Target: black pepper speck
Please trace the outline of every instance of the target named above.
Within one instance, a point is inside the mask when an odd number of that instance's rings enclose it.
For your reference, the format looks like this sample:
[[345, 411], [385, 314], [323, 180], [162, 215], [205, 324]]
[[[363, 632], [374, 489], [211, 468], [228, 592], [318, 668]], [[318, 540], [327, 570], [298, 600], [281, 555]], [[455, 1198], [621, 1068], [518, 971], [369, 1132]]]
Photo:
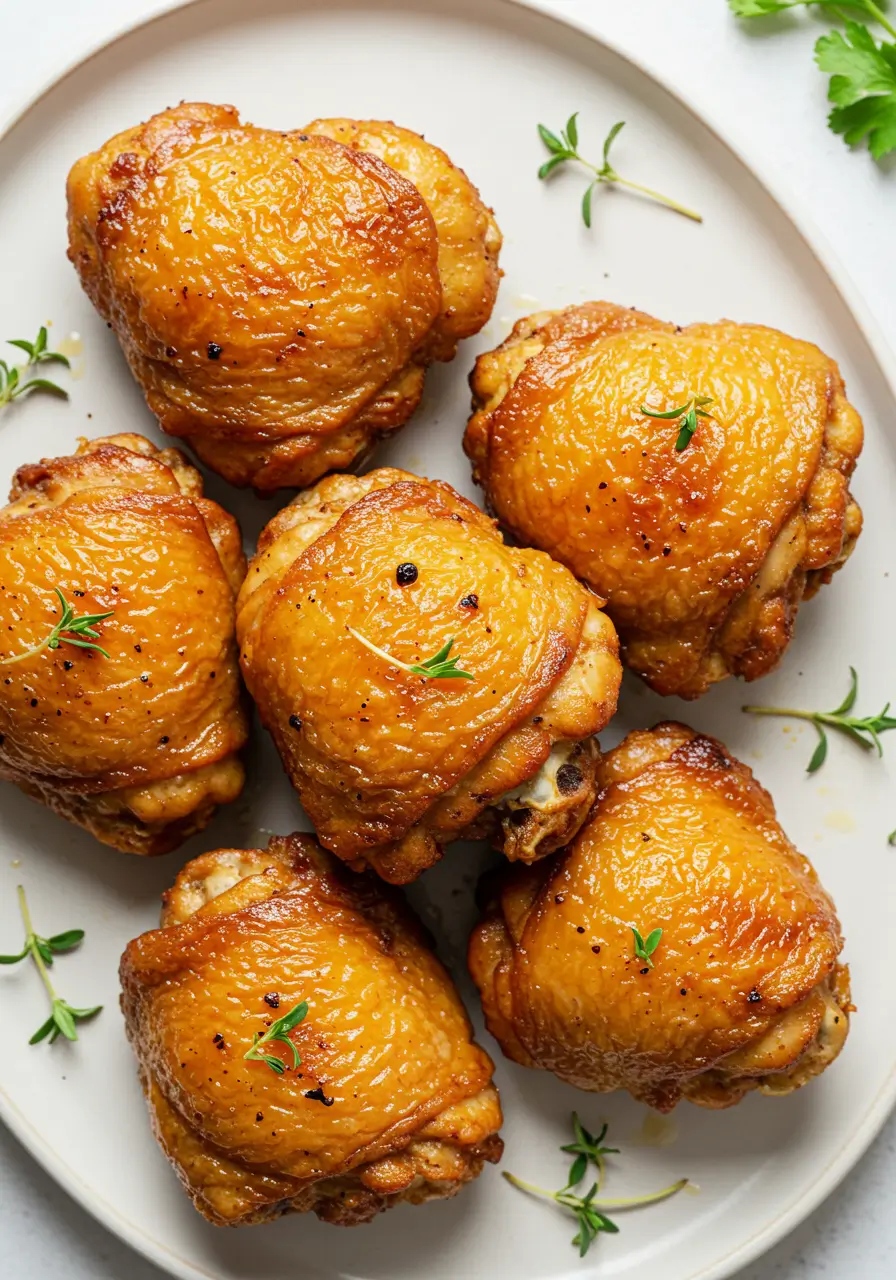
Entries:
[[335, 1100], [332, 1098], [327, 1098], [324, 1093], [322, 1088], [319, 1087], [312, 1090], [306, 1091], [304, 1096], [309, 1099], [319, 1101], [328, 1107], [333, 1105]]

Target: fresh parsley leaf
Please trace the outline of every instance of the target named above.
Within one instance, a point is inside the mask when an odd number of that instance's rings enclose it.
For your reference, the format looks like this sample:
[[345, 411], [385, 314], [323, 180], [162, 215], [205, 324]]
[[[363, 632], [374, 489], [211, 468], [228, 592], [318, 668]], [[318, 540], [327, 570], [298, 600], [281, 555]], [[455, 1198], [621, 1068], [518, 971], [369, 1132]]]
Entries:
[[866, 142], [876, 161], [896, 149], [896, 43], [878, 42], [867, 25], [845, 17], [844, 9], [860, 13], [879, 25], [896, 42], [896, 29], [877, 0], [773, 0], [728, 0], [729, 8], [739, 18], [753, 18], [797, 8], [815, 7], [845, 23], [843, 32], [833, 31], [818, 38], [815, 47], [815, 59], [820, 69], [831, 76], [827, 98], [835, 105], [828, 118], [829, 127], [851, 146]]
[[866, 140], [872, 155], [877, 161], [896, 148], [896, 44], [884, 42], [878, 44], [864, 25], [851, 21], [846, 23], [844, 33], [834, 32], [820, 38], [816, 45], [816, 60], [821, 70], [831, 75], [828, 97], [835, 105], [829, 117], [829, 125], [834, 132], [842, 135], [848, 144], [855, 145]]

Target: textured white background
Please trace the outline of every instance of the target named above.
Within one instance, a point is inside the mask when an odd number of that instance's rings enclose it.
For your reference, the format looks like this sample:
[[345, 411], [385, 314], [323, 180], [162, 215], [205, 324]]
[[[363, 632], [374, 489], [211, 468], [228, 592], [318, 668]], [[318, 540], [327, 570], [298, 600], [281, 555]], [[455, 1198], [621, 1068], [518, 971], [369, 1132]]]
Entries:
[[[711, 123], [742, 148], [759, 173], [781, 187], [796, 190], [851, 273], [890, 343], [896, 342], [896, 268], [886, 229], [893, 230], [896, 204], [896, 163], [877, 167], [863, 154], [852, 155], [825, 127], [824, 80], [812, 64], [811, 47], [818, 24], [812, 17], [738, 24], [729, 16], [724, 0], [553, 0], [553, 8], [585, 19], [672, 84], [682, 85]], [[161, 1280], [161, 1273], [132, 1253], [70, 1201], [5, 1131], [0, 1130], [0, 1274], [49, 1280]], [[896, 1217], [893, 1213], [893, 1186], [896, 1181], [896, 1122], [894, 1118], [845, 1184], [792, 1236], [737, 1278], [741, 1280], [793, 1280], [828, 1276], [834, 1280], [891, 1280], [896, 1274]], [[64, 65], [132, 17], [148, 16], [166, 7], [165, 0], [45, 0], [38, 6], [21, 0], [0, 0], [3, 34], [0, 121]], [[887, 931], [886, 913], [873, 925]], [[109, 1159], [127, 1159], [127, 1152], [113, 1152]], [[0, 282], [5, 247], [0, 245]]]

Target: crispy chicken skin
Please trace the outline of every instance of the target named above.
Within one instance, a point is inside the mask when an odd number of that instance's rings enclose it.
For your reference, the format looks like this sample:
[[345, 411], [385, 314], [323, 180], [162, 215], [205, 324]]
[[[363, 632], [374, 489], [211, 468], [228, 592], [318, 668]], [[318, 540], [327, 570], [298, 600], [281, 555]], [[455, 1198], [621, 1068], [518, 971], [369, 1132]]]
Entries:
[[263, 491], [310, 484], [328, 471], [353, 465], [379, 437], [403, 425], [420, 401], [427, 362], [452, 358], [458, 338], [476, 332], [488, 318], [497, 292], [500, 233], [473, 186], [439, 149], [407, 130], [380, 122], [320, 121], [307, 130], [283, 132], [243, 124], [233, 107], [194, 103], [165, 110], [76, 162], [68, 178], [69, 254], [90, 299], [116, 332], [134, 374], [163, 429], [188, 439], [201, 459], [231, 482]]
[[[621, 673], [614, 630], [593, 595], [544, 553], [506, 547], [489, 518], [447, 485], [384, 467], [361, 478], [334, 475], [296, 498], [265, 528], [238, 601], [237, 628], [244, 677], [323, 845], [358, 869], [369, 864], [390, 882], [407, 883], [440, 857], [444, 843], [470, 835], [491, 835], [512, 859], [532, 860], [564, 844], [579, 829], [593, 798], [597, 750], [589, 738], [607, 723], [615, 709]], [[349, 629], [409, 666], [429, 658], [454, 638], [453, 656], [474, 679], [429, 679], [403, 670], [366, 648]], [[400, 586], [398, 569], [403, 563], [415, 566], [416, 580]]]
[[[674, 722], [633, 732], [598, 765], [599, 797], [588, 821], [568, 850], [532, 867], [510, 867], [485, 884], [486, 910], [471, 939], [468, 963], [483, 1000], [487, 1024], [508, 1057], [521, 1064], [551, 1071], [568, 1083], [595, 1093], [622, 1089], [661, 1111], [671, 1110], [682, 1097], [712, 1109], [733, 1105], [749, 1090], [786, 1094], [820, 1073], [839, 1053], [847, 1036], [850, 1006], [848, 970], [837, 961], [843, 941], [833, 905], [808, 860], [798, 853], [778, 826], [771, 798], [721, 744]], [[655, 927], [663, 932], [651, 968], [635, 956], [631, 925], [646, 938]]]
[[338, 119], [315, 120], [304, 132], [327, 136], [356, 150], [376, 155], [416, 186], [434, 218], [438, 236], [438, 269], [442, 287], [442, 308], [424, 348], [429, 358], [448, 361], [455, 355], [458, 341], [478, 333], [492, 315], [500, 277], [498, 258], [503, 240], [492, 211], [483, 204], [477, 191], [463, 171], [453, 164], [445, 152], [411, 131], [391, 122]]
[[[81, 442], [75, 454], [21, 467], [15, 475], [9, 502], [0, 516], [0, 776], [118, 850], [140, 854], [165, 853], [208, 824], [217, 805], [237, 798], [245, 776], [237, 753], [247, 739], [247, 719], [241, 700], [234, 630], [235, 596], [246, 570], [236, 521], [203, 495], [201, 477], [175, 448], [161, 451], [142, 436], [127, 434]], [[48, 636], [62, 614], [53, 588], [59, 588], [78, 616], [113, 611], [97, 628], [109, 657], [65, 643], [25, 658], [21, 656]]]
[[[836, 364], [813, 345], [759, 325], [695, 324], [682, 329], [603, 301], [521, 319], [503, 345], [479, 358], [471, 379], [475, 411], [467, 427], [465, 447], [490, 504], [503, 524], [523, 543], [546, 549], [607, 600], [607, 611], [618, 628], [625, 662], [659, 693], [694, 698], [731, 673], [752, 680], [775, 668], [790, 640], [798, 607], [849, 558], [863, 521], [848, 485], [864, 440], [861, 420], [849, 402]], [[695, 396], [713, 398], [687, 449], [677, 452], [678, 424], [642, 414], [641, 405], [668, 412]]]
[[[158, 1139], [198, 1211], [216, 1225], [247, 1225], [310, 1209], [327, 1222], [345, 1225], [365, 1222], [393, 1204], [449, 1197], [501, 1156], [501, 1112], [490, 1059], [471, 1039], [471, 1026], [450, 977], [430, 950], [423, 929], [396, 893], [370, 876], [354, 876], [307, 835], [272, 839], [267, 850], [217, 850], [189, 862], [165, 897], [162, 926], [130, 943], [121, 962], [122, 1007]], [[288, 1066], [281, 1076], [261, 1061], [244, 1058], [255, 1037], [304, 999], [308, 1016], [289, 1034], [302, 1059], [297, 1069], [288, 1050], [272, 1041], [264, 1047]]]

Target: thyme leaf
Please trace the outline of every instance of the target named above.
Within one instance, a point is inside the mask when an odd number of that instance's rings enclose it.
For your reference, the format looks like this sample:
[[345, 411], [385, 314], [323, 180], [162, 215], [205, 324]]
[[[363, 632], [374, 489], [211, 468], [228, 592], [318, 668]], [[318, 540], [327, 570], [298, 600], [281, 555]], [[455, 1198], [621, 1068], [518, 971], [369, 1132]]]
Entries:
[[633, 935], [635, 956], [650, 968], [655, 967], [652, 957], [661, 939], [663, 932], [662, 928], [655, 928], [645, 940], [635, 926], [630, 926]]
[[288, 1033], [301, 1023], [307, 1015], [308, 1009], [307, 1002], [303, 1000], [281, 1017], [275, 1020], [264, 1034], [255, 1032], [252, 1046], [243, 1054], [244, 1060], [258, 1060], [263, 1062], [278, 1075], [284, 1074], [288, 1065], [278, 1056], [261, 1052], [262, 1045], [281, 1042], [291, 1050], [293, 1061], [293, 1068], [297, 1069], [301, 1064], [301, 1058], [296, 1047]]
[[677, 453], [686, 449], [697, 429], [699, 419], [713, 417], [704, 407], [713, 403], [713, 398], [706, 396], [694, 396], [679, 406], [670, 410], [658, 411], [642, 404], [639, 409], [641, 413], [653, 419], [666, 420], [678, 419], [679, 432], [675, 446]]
[[47, 328], [42, 325], [33, 343], [23, 339], [7, 340], [8, 344], [24, 351], [28, 361], [22, 366], [11, 365], [0, 359], [0, 409], [35, 390], [44, 390], [68, 399], [68, 392], [47, 378], [26, 378], [26, 374], [40, 365], [54, 363], [70, 368], [69, 360], [62, 353], [49, 350]]

